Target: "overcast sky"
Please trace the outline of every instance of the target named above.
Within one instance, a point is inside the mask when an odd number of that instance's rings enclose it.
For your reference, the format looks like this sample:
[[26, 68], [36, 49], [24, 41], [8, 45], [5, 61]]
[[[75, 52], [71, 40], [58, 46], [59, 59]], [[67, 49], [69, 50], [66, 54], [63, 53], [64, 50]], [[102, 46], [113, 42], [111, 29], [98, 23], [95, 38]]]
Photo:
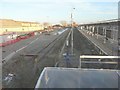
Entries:
[[[64, 21], [70, 22], [70, 16], [71, 12], [73, 12], [73, 16], [75, 21], [79, 23], [92, 22], [102, 20], [113, 19], [118, 18], [118, 1], [120, 0], [63, 0], [65, 1], [61, 0], [0, 0], [0, 7], [1, 11], [0, 18], [9, 19], [19, 20], [24, 21], [29, 21], [46, 22], [57, 23], [61, 21], [62, 20], [66, 20]], [[75, 10], [72, 10], [72, 8], [75, 8]]]

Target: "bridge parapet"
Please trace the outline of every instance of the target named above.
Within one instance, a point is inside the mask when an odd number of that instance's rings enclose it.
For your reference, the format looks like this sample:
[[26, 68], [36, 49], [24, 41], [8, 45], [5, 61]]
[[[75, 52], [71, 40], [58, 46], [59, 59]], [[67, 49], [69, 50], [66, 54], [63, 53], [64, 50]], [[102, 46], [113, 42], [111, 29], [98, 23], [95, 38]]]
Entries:
[[79, 27], [80, 30], [85, 30], [90, 34], [93, 36], [94, 35], [98, 35], [96, 36], [100, 35], [104, 37], [104, 43], [106, 43], [106, 39], [108, 39], [118, 41], [118, 25], [119, 27], [118, 22], [120, 22], [120, 20], [118, 19], [111, 19], [113, 20], [109, 20], [94, 22], [92, 23], [80, 24]]
[[[117, 55], [120, 56], [120, 29], [119, 31], [120, 27], [120, 20], [118, 19], [111, 19], [113, 20], [100, 21], [92, 23], [80, 24], [78, 27], [78, 29], [82, 32], [87, 33], [84, 35], [86, 35], [91, 38], [93, 38], [93, 40], [97, 40], [98, 43], [102, 43], [103, 46], [107, 46], [111, 48], [112, 52], [114, 51], [117, 52]], [[111, 55], [113, 55], [112, 53]]]

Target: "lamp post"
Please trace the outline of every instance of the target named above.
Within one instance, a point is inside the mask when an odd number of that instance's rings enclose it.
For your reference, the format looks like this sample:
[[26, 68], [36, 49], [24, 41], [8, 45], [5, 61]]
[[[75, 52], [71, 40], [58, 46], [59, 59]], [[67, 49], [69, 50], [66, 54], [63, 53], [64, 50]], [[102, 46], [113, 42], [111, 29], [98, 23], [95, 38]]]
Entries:
[[72, 8], [71, 17], [71, 54], [73, 54], [73, 10], [76, 8]]
[[73, 10], [75, 10], [75, 8], [72, 8], [71, 15], [71, 26], [73, 29]]
[[47, 27], [48, 31], [49, 34], [50, 30], [49, 20], [49, 16], [47, 16], [48, 23]]

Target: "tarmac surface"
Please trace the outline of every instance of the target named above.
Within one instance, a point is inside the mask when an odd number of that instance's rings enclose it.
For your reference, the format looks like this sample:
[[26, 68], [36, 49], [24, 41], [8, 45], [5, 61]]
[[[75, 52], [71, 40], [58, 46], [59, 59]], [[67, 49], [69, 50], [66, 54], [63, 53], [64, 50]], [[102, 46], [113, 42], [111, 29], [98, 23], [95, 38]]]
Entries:
[[[35, 85], [39, 75], [44, 67], [47, 66], [54, 66], [55, 62], [56, 59], [57, 61], [57, 56], [62, 45], [69, 31], [70, 30], [67, 30], [63, 33], [54, 35], [53, 33], [59, 32], [60, 31], [51, 32], [49, 36], [49, 34], [45, 34], [31, 38], [28, 40], [27, 40], [17, 43], [13, 46], [10, 46], [14, 48], [15, 46], [15, 50], [19, 50], [19, 51], [14, 54], [11, 58], [4, 63], [3, 62], [2, 71], [2, 79], [3, 87], [8, 88], [34, 88]], [[28, 43], [36, 39], [38, 39], [35, 42], [29, 45], [23, 49], [20, 50], [19, 49]], [[8, 51], [8, 47], [5, 47], [4, 50]], [[12, 52], [13, 49], [12, 48], [10, 52]]]

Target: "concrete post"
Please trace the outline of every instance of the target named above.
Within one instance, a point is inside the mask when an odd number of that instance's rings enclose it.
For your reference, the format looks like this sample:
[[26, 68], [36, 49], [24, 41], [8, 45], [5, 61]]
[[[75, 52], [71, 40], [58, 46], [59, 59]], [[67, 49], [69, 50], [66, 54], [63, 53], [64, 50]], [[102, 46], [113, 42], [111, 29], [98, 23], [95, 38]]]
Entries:
[[92, 36], [94, 36], [94, 28], [96, 27], [92, 26]]
[[104, 32], [104, 43], [106, 43], [106, 28], [103, 28]]
[[67, 39], [66, 44], [67, 48], [69, 45], [69, 41]]
[[98, 33], [99, 27], [97, 25], [97, 40], [98, 38]]
[[92, 26], [90, 26], [90, 33], [92, 37]]
[[79, 58], [79, 67], [81, 70], [81, 58]]
[[88, 26], [89, 28], [88, 27], [89, 34], [90, 36], [90, 26]]
[[86, 25], [87, 33], [89, 33], [89, 29], [88, 31], [89, 27], [87, 26]]

